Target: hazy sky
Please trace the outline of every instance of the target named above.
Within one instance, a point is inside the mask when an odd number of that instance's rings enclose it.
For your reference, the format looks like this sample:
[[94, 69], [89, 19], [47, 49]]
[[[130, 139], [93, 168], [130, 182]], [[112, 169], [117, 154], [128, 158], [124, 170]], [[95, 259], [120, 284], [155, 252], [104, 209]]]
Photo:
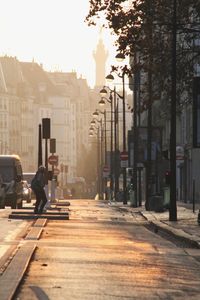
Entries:
[[[35, 62], [42, 63], [45, 70], [50, 71], [58, 70], [63, 71], [74, 71], [86, 78], [90, 86], [94, 86], [95, 75], [94, 62], [92, 54], [97, 45], [99, 28], [94, 26], [88, 27], [84, 20], [89, 10], [89, 0], [0, 0], [0, 55], [16, 56], [21, 61], [30, 61], [34, 58]], [[103, 34], [106, 46], [110, 52], [110, 63], [108, 60], [107, 67], [109, 71], [114, 55], [112, 50], [113, 40], [112, 43], [108, 32]]]

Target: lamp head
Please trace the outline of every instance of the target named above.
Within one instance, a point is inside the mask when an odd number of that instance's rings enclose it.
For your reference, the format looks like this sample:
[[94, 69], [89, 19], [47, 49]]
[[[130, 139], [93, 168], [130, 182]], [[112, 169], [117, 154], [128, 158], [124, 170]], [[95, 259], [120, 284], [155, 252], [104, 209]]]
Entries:
[[111, 82], [115, 79], [114, 78], [112, 74], [110, 74], [106, 76], [106, 80], [109, 80], [107, 81]]
[[91, 126], [96, 124], [95, 120], [92, 120], [91, 122]]
[[118, 62], [120, 62], [124, 61], [125, 57], [124, 54], [120, 53], [118, 53], [115, 57]]
[[102, 106], [106, 105], [105, 104], [105, 102], [103, 98], [101, 98], [100, 102], [99, 100], [99, 105]]
[[107, 95], [107, 90], [104, 88], [100, 90], [100, 94], [102, 97]]
[[93, 114], [93, 117], [95, 117], [99, 116], [98, 110], [97, 112], [96, 110]]

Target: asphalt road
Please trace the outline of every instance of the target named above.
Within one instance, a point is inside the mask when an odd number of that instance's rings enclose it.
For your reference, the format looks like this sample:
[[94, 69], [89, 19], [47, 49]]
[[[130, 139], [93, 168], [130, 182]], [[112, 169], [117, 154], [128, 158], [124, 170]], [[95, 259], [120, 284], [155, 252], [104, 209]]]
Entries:
[[5, 265], [7, 262], [11, 257], [13, 252], [14, 252], [18, 245], [21, 241], [22, 240], [25, 233], [28, 229], [30, 225], [30, 221], [20, 220], [10, 220], [8, 217], [11, 212], [12, 211], [10, 207], [6, 207], [5, 209], [0, 209], [0, 276], [5, 269]]
[[14, 299], [23, 300], [48, 299], [52, 300], [89, 299], [93, 300], [122, 299], [200, 299], [200, 263], [194, 259], [195, 253], [200, 249], [188, 249], [180, 248], [145, 228], [146, 221], [139, 215], [117, 210], [109, 205], [92, 200], [72, 200], [70, 208], [70, 219], [66, 221], [48, 221], [40, 239], [37, 243], [37, 248], [28, 270]]

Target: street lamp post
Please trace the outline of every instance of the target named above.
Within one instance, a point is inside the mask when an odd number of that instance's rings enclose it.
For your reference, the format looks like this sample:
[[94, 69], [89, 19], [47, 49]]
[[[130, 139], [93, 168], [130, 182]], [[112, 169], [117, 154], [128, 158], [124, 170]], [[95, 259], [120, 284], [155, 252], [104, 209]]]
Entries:
[[[92, 137], [94, 136], [94, 133], [98, 134], [97, 135], [97, 193], [100, 198], [101, 190], [101, 172], [100, 168], [101, 164], [100, 159], [100, 128], [95, 126], [95, 122], [93, 119], [91, 122], [91, 125], [89, 129], [89, 136]], [[97, 131], [95, 132], [95, 128]]]
[[[122, 68], [122, 72], [121, 74], [117, 73], [117, 74], [122, 80], [122, 95], [121, 97], [118, 93], [117, 95], [122, 99], [123, 115], [123, 152], [126, 152], [126, 120], [125, 101], [125, 75], [126, 75], [128, 71], [127, 66], [126, 66]], [[127, 183], [126, 172], [126, 167], [123, 167], [123, 204], [127, 204], [127, 192], [126, 187]], [[119, 54], [115, 57], [120, 61], [122, 61], [124, 58], [125, 57], [120, 54]], [[113, 74], [110, 74], [105, 78], [110, 81], [114, 80], [114, 77], [111, 75]]]
[[[110, 172], [111, 182], [110, 186], [112, 192], [114, 186], [114, 195], [116, 200], [116, 194], [119, 189], [119, 180], [117, 177], [117, 147], [116, 149], [117, 142], [117, 138], [116, 115], [116, 93], [117, 95], [115, 88], [113, 90], [108, 87], [105, 87], [108, 88], [110, 91], [110, 95], [109, 99], [104, 96], [107, 95], [107, 91], [104, 86], [103, 89], [101, 89], [100, 93], [102, 97], [100, 101], [99, 102], [100, 105], [105, 105], [105, 103], [104, 99], [108, 102], [110, 103], [111, 107], [111, 121], [110, 119], [111, 125], [111, 130], [110, 149]], [[113, 149], [113, 122], [114, 124], [114, 152]], [[112, 95], [114, 92], [114, 100]], [[114, 114], [114, 121], [113, 118], [113, 112]], [[114, 104], [114, 108], [113, 110], [113, 106]], [[114, 153], [114, 158], [113, 156]]]
[[[107, 167], [107, 134], [106, 121], [107, 123], [106, 118], [106, 111], [105, 109], [102, 113], [102, 111], [98, 109], [96, 109], [96, 110], [93, 114], [94, 117], [98, 117], [100, 115], [98, 114], [103, 114], [104, 118], [104, 161], [102, 161], [102, 174], [104, 174], [104, 170], [103, 172], [104, 167]], [[107, 191], [106, 193], [107, 187], [107, 179], [105, 176], [104, 185], [105, 198], [107, 201]], [[99, 120], [97, 119], [96, 119], [97, 121]], [[103, 145], [103, 140], [102, 143]]]
[[[103, 148], [103, 132], [102, 119], [98, 120], [99, 119], [93, 119], [91, 122], [91, 126], [94, 127], [96, 123], [96, 120], [99, 124], [100, 122], [100, 126], [97, 127], [100, 127], [100, 165], [101, 181], [101, 191], [100, 196], [103, 200], [103, 179], [102, 181], [103, 170], [104, 158], [103, 151], [104, 153]], [[95, 113], [92, 114], [95, 115], [96, 111]]]
[[103, 112], [97, 109], [96, 110], [93, 114], [94, 117], [98, 117], [100, 112], [100, 114], [103, 114], [104, 118], [104, 162], [106, 166], [107, 163], [107, 135], [106, 131], [107, 133], [106, 121], [107, 123], [106, 118], [106, 110], [103, 111]]
[[[113, 179], [114, 185], [114, 196], [115, 200], [117, 198], [117, 194], [119, 191], [119, 164], [118, 166], [119, 158], [119, 145], [118, 120], [118, 99], [123, 97], [116, 92], [116, 88], [115, 86], [113, 90], [109, 87], [107, 86], [104, 86], [100, 93], [102, 97], [102, 98], [99, 103], [99, 104], [103, 105], [106, 102], [102, 99], [107, 99], [105, 100], [112, 104], [111, 109], [111, 124], [115, 123], [114, 124], [114, 168], [112, 163], [111, 165], [111, 173], [112, 175], [114, 171], [114, 181]], [[113, 125], [111, 125], [111, 160], [113, 163]], [[109, 89], [110, 93], [114, 95], [114, 98], [110, 96], [110, 100], [104, 96], [108, 95], [107, 94], [107, 92], [106, 88]], [[111, 74], [106, 77], [110, 80], [110, 81], [114, 79], [114, 78]], [[113, 120], [113, 112], [114, 114], [114, 123]]]
[[[137, 119], [137, 103], [138, 99], [137, 98], [138, 89], [137, 74], [135, 69], [134, 72], [134, 100], [133, 107], [134, 105], [133, 112], [133, 129], [134, 149], [133, 168], [133, 175], [134, 187], [135, 205], [138, 206], [138, 192], [137, 171], [138, 153], [138, 138]], [[134, 58], [134, 64], [136, 67], [137, 63], [137, 54], [135, 49]]]
[[105, 103], [104, 99], [110, 103], [111, 107], [111, 121], [110, 119], [111, 125], [111, 132], [110, 149], [110, 183], [111, 195], [111, 199], [113, 196], [113, 188], [114, 184], [113, 179], [113, 146], [113, 101], [112, 90], [110, 91], [110, 95], [109, 99], [104, 96], [105, 94], [106, 96], [107, 92], [104, 88], [100, 91], [100, 93], [102, 97], [100, 101], [99, 102], [100, 105], [105, 105]]
[[177, 23], [177, 11], [176, 13], [177, 7], [177, 1], [173, 0], [173, 10], [172, 31], [172, 63], [171, 84], [172, 84], [171, 89], [171, 113], [170, 132], [171, 130], [170, 137], [170, 172], [171, 170], [170, 179], [170, 199], [169, 216], [169, 220], [172, 221], [177, 221], [177, 217], [176, 196], [176, 55]]
[[119, 170], [118, 166], [119, 158], [119, 153], [118, 136], [118, 108], [116, 88], [114, 86], [114, 167], [115, 181], [114, 179], [115, 184], [114, 189], [114, 193], [115, 199], [117, 198], [117, 194], [119, 191]]
[[[126, 121], [125, 104], [125, 73], [124, 70], [121, 77], [122, 79], [123, 89], [122, 93], [123, 103], [123, 152], [126, 152]], [[123, 185], [124, 197], [123, 204], [127, 204], [127, 194], [126, 187], [127, 183], [126, 172], [126, 167], [123, 167]]]

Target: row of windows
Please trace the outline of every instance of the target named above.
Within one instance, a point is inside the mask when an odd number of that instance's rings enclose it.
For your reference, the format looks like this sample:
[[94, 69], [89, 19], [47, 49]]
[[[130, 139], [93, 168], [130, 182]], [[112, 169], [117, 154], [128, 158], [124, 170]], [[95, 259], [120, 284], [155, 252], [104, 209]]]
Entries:
[[1, 114], [0, 115], [0, 129], [4, 129], [8, 127], [7, 115]]
[[0, 99], [0, 110], [7, 110], [8, 109], [8, 105], [4, 99]]

